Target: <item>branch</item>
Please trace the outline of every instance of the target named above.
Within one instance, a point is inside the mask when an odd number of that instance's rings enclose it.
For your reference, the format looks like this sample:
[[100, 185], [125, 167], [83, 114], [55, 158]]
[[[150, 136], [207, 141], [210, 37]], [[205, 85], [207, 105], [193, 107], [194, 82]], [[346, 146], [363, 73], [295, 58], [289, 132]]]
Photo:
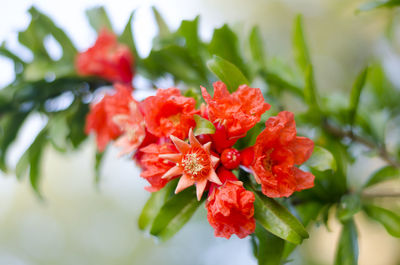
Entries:
[[397, 168], [400, 168], [400, 162], [391, 156], [385, 148], [361, 136], [354, 134], [352, 130], [344, 130], [331, 124], [327, 119], [323, 123], [323, 128], [329, 133], [334, 136], [341, 138], [346, 138], [350, 139], [355, 142], [359, 143], [369, 148], [369, 149], [377, 151], [382, 160], [383, 160], [390, 165]]

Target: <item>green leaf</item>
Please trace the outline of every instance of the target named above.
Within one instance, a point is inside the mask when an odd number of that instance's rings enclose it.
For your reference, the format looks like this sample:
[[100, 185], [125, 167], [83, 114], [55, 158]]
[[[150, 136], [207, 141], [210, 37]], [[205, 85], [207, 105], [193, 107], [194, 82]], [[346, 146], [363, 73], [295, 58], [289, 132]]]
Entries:
[[249, 183], [245, 183], [246, 188], [251, 191], [255, 194], [255, 201], [254, 205], [255, 209], [254, 217], [264, 228], [273, 234], [292, 243], [296, 244], [300, 244], [304, 238], [308, 238], [308, 234], [301, 222], [294, 217], [288, 210], [273, 199], [267, 197], [261, 193], [255, 190]]
[[104, 8], [105, 7], [100, 6], [98, 7], [91, 8], [87, 10], [86, 11], [86, 15], [89, 21], [89, 23], [96, 32], [100, 32], [104, 27], [112, 32], [113, 32], [113, 30], [112, 25], [108, 16]]
[[301, 98], [303, 98], [304, 97], [303, 88], [296, 85], [284, 79], [284, 78], [277, 74], [269, 71], [263, 71], [262, 74], [264, 78], [267, 82], [269, 85], [273, 85], [278, 87], [279, 88], [286, 89], [295, 95]]
[[250, 50], [252, 57], [252, 58], [256, 64], [257, 64], [259, 69], [265, 69], [266, 67], [266, 59], [262, 37], [258, 26], [254, 26], [251, 31], [249, 39], [250, 46]]
[[303, 25], [303, 19], [301, 15], [299, 15], [295, 18], [294, 23], [293, 42], [293, 46], [294, 56], [297, 64], [300, 69], [304, 72], [306, 72], [311, 64], [311, 60], [309, 54], [308, 48], [306, 42], [304, 34]]
[[349, 124], [352, 125], [354, 124], [356, 114], [358, 107], [361, 94], [363, 88], [367, 79], [368, 67], [363, 70], [360, 73], [357, 77], [353, 85], [353, 87], [351, 91], [348, 114], [349, 112]]
[[66, 152], [65, 151], [67, 150], [68, 146], [67, 138], [70, 131], [67, 122], [65, 115], [62, 113], [59, 114], [54, 116], [49, 120], [49, 129], [48, 131], [50, 140], [53, 145], [57, 150]]
[[139, 229], [144, 230], [148, 228], [152, 223], [162, 207], [168, 198], [175, 187], [176, 185], [176, 181], [173, 181], [168, 183], [165, 187], [160, 190], [156, 192], [152, 192], [149, 199], [148, 200], [143, 208], [138, 221]]
[[307, 160], [306, 165], [311, 168], [315, 169], [319, 171], [332, 170], [336, 171], [337, 168], [335, 159], [331, 152], [324, 148], [319, 146], [315, 146], [311, 157]]
[[361, 202], [360, 195], [358, 194], [352, 193], [354, 194], [347, 194], [343, 196], [342, 197], [339, 203], [337, 211], [337, 216], [340, 221], [345, 222], [352, 218], [355, 214], [361, 210]]
[[230, 28], [226, 24], [220, 28], [214, 30], [213, 36], [208, 48], [211, 55], [215, 55], [220, 57], [230, 62], [236, 66], [243, 73], [247, 76], [248, 72], [246, 68], [240, 53], [240, 50], [238, 38], [234, 32]]
[[158, 31], [159, 29], [158, 35], [161, 37], [165, 37], [171, 34], [171, 32], [167, 24], [157, 9], [153, 6], [152, 8], [153, 14], [156, 20], [157, 26], [158, 24]]
[[305, 80], [304, 97], [305, 101], [309, 107], [311, 112], [317, 112], [317, 114], [320, 110], [319, 105], [319, 97], [317, 93], [315, 83], [312, 64], [311, 66], [311, 64], [306, 67], [305, 74]]
[[103, 160], [106, 150], [105, 150], [101, 152], [97, 150], [96, 149], [95, 160], [95, 182], [97, 186], [100, 182], [101, 178], [101, 168]]
[[345, 223], [343, 225], [338, 245], [335, 261], [335, 265], [358, 265], [358, 249], [357, 232], [355, 224], [352, 218]]
[[118, 38], [121, 43], [126, 44], [133, 53], [135, 58], [135, 61], [137, 64], [139, 56], [136, 47], [135, 42], [133, 37], [132, 26], [132, 22], [134, 14], [134, 12], [132, 12], [125, 27], [123, 32], [122, 33]]
[[359, 7], [358, 11], [368, 11], [379, 8], [391, 8], [396, 7], [400, 5], [400, 0], [388, 0], [384, 1], [374, 1], [366, 3], [365, 3]]
[[369, 179], [364, 186], [364, 188], [366, 188], [372, 186], [381, 182], [393, 179], [400, 178], [400, 169], [396, 168], [392, 166], [387, 166], [382, 168], [381, 168], [373, 173], [370, 177]]
[[281, 265], [283, 251], [284, 249], [285, 241], [278, 237], [265, 230], [263, 226], [257, 223], [256, 228], [254, 235], [257, 243], [255, 251], [255, 255], [258, 261], [258, 265]]
[[203, 134], [214, 134], [216, 129], [215, 128], [215, 127], [209, 120], [205, 119], [198, 115], [194, 115], [195, 123], [196, 121], [196, 126], [194, 130], [194, 135], [197, 136]]
[[228, 61], [218, 56], [213, 56], [213, 58], [206, 63], [209, 68], [220, 80], [226, 84], [229, 91], [232, 92], [236, 91], [239, 86], [245, 84], [249, 85], [249, 82], [243, 74], [235, 65]]
[[400, 216], [391, 211], [388, 210], [383, 208], [372, 205], [366, 205], [365, 204], [364, 209], [367, 215], [371, 218], [382, 224], [385, 228], [389, 234], [395, 237], [400, 237]]
[[160, 211], [155, 218], [150, 231], [152, 235], [156, 236], [163, 241], [167, 240], [180, 230], [184, 225], [190, 219], [202, 202], [203, 201], [197, 201], [195, 190], [192, 186], [191, 188], [188, 188], [174, 196], [165, 203], [162, 207]]
[[0, 46], [0, 56], [2, 56], [11, 59], [17, 66], [17, 64], [24, 65], [25, 63], [22, 59], [8, 49], [6, 47], [4, 43]]

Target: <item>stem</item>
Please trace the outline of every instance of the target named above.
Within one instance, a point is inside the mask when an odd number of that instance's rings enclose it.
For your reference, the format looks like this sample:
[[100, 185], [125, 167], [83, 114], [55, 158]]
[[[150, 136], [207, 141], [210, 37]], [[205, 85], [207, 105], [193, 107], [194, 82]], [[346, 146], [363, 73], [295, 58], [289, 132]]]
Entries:
[[381, 158], [383, 160], [390, 165], [397, 168], [400, 168], [400, 162], [393, 158], [384, 147], [377, 144], [361, 136], [354, 134], [352, 130], [344, 130], [338, 127], [332, 125], [329, 121], [325, 120], [323, 123], [323, 128], [329, 133], [337, 137], [344, 138], [348, 138], [355, 142], [359, 143], [367, 147], [372, 150], [376, 150]]

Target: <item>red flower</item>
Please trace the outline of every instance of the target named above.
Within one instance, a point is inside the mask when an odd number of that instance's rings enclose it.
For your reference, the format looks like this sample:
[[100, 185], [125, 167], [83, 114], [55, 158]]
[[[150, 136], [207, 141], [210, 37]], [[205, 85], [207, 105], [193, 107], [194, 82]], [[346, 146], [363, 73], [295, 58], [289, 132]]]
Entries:
[[117, 42], [116, 36], [112, 33], [104, 29], [100, 33], [93, 47], [90, 48], [86, 51], [78, 54], [76, 61], [76, 68], [79, 75], [91, 75], [100, 77], [113, 82], [119, 82], [130, 83], [133, 77], [132, 67], [134, 62], [133, 57], [128, 47]]
[[95, 131], [97, 143], [99, 151], [103, 151], [109, 142], [117, 138], [122, 133], [119, 127], [114, 122], [113, 117], [116, 115], [127, 115], [130, 113], [130, 109], [129, 105], [134, 101], [131, 95], [131, 88], [117, 83], [114, 88], [116, 89], [114, 94], [107, 94], [97, 103], [92, 104], [90, 107], [90, 111], [86, 120], [85, 132], [88, 134]]
[[215, 124], [223, 125], [227, 131], [227, 139], [229, 140], [243, 137], [255, 124], [259, 122], [262, 114], [270, 108], [270, 105], [265, 102], [262, 94], [259, 88], [251, 88], [246, 85], [241, 85], [236, 91], [231, 94], [228, 91], [226, 86], [223, 82], [219, 81], [213, 84], [214, 88], [214, 94], [212, 98], [204, 87], [201, 87], [203, 97], [207, 104], [209, 119]]
[[206, 203], [206, 208], [208, 212], [207, 217], [210, 224], [215, 229], [215, 236], [229, 239], [232, 234], [236, 234], [239, 238], [243, 238], [253, 233], [255, 229], [254, 206], [255, 197], [253, 193], [243, 188], [242, 182], [238, 181], [232, 172], [222, 168], [222, 169], [218, 171], [218, 176], [224, 184], [220, 186], [211, 185], [209, 197]]
[[156, 144], [154, 143], [140, 149], [140, 151], [142, 154], [140, 158], [140, 164], [143, 168], [143, 171], [141, 173], [141, 177], [146, 179], [151, 185], [144, 188], [152, 193], [159, 190], [162, 188], [173, 178], [169, 179], [161, 178], [165, 173], [173, 167], [175, 166], [175, 164], [165, 159], [159, 157], [159, 154], [164, 154], [177, 153], [176, 149], [172, 143]]
[[192, 98], [182, 96], [178, 88], [170, 88], [168, 89], [157, 89], [157, 95], [146, 98], [141, 105], [145, 118], [146, 124], [148, 131], [158, 137], [168, 137], [171, 135], [183, 139], [187, 137], [190, 128], [195, 126], [193, 115], [199, 112], [195, 109], [196, 101]]
[[301, 170], [295, 166], [303, 163], [311, 156], [314, 146], [313, 141], [307, 138], [296, 136], [296, 127], [293, 113], [287, 111], [283, 111], [276, 116], [268, 119], [266, 123], [266, 127], [257, 138], [254, 148], [254, 160], [251, 167], [257, 182], [261, 184], [263, 193], [269, 197], [289, 197], [293, 192], [313, 187], [314, 176], [310, 173]]

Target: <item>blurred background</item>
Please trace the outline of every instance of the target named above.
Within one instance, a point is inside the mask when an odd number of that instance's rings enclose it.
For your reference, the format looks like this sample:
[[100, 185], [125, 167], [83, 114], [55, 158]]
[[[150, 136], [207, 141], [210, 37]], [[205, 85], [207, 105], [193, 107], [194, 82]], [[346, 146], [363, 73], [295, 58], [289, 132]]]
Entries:
[[[140, 211], [149, 195], [143, 188], [146, 184], [139, 176], [139, 171], [128, 158], [117, 158], [117, 150], [109, 149], [102, 170], [102, 180], [98, 189], [94, 184], [93, 168], [95, 147], [93, 139], [89, 139], [78, 152], [61, 154], [50, 148], [46, 150], [43, 163], [42, 192], [45, 198], [43, 202], [38, 200], [27, 181], [17, 182], [14, 176], [0, 173], [0, 265], [40, 265], [95, 264], [99, 265], [152, 264], [210, 264], [255, 264], [248, 239], [239, 240], [235, 236], [229, 240], [213, 237], [213, 230], [207, 223], [205, 208], [201, 207], [191, 221], [168, 243], [159, 243], [138, 230], [137, 221]], [[269, 56], [289, 60], [291, 53], [292, 20], [298, 12], [304, 15], [306, 32], [315, 68], [318, 86], [325, 94], [334, 95], [338, 92], [349, 90], [355, 76], [366, 63], [377, 59], [382, 60], [392, 82], [400, 86], [400, 63], [399, 54], [400, 32], [394, 32], [390, 46], [384, 37], [388, 24], [389, 10], [380, 10], [358, 14], [354, 12], [363, 1], [335, 0], [212, 0], [128, 1], [116, 0], [102, 1], [80, 0], [58, 1], [42, 0], [32, 1], [24, 0], [12, 1], [0, 0], [0, 42], [7, 41], [9, 47], [23, 58], [30, 58], [29, 52], [17, 44], [17, 32], [29, 24], [28, 8], [33, 5], [53, 19], [59, 26], [65, 30], [80, 50], [84, 50], [94, 42], [96, 35], [89, 26], [85, 17], [85, 9], [98, 5], [105, 6], [116, 29], [122, 30], [132, 10], [136, 9], [134, 31], [139, 52], [144, 57], [150, 50], [152, 37], [157, 33], [150, 7], [155, 4], [172, 28], [177, 28], [182, 19], [192, 19], [197, 15], [201, 16], [200, 30], [205, 39], [211, 39], [212, 29], [228, 23], [247, 35], [250, 27], [258, 23], [264, 36]], [[360, 213], [356, 218], [360, 236], [360, 265], [400, 265], [400, 241], [388, 235], [380, 225], [367, 221]], [[332, 264], [340, 228], [332, 221], [329, 232], [323, 225], [311, 228], [311, 236], [294, 255], [292, 264]], [[12, 167], [43, 125], [43, 121], [40, 116], [33, 116], [26, 122], [17, 142], [12, 146], [8, 162]], [[13, 81], [14, 75], [12, 63], [0, 57], [0, 88]], [[379, 166], [379, 161], [366, 164], [361, 160], [351, 168], [351, 172], [363, 176]]]

